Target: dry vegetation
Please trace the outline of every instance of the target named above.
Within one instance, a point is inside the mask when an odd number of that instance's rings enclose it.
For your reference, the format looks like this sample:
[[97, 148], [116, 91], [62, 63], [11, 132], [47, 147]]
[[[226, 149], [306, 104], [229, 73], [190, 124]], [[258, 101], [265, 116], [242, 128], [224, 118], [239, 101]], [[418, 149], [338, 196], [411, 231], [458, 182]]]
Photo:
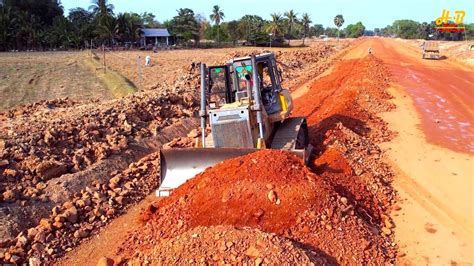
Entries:
[[0, 103], [0, 110], [4, 110], [18, 105], [32, 103], [42, 100], [50, 100], [67, 97], [77, 100], [92, 99], [96, 98], [105, 100], [114, 98], [102, 80], [95, 76], [94, 72], [88, 67], [83, 65], [82, 62], [84, 57], [82, 53], [76, 52], [49, 52], [47, 53], [6, 53], [0, 54], [0, 97], [2, 100]]

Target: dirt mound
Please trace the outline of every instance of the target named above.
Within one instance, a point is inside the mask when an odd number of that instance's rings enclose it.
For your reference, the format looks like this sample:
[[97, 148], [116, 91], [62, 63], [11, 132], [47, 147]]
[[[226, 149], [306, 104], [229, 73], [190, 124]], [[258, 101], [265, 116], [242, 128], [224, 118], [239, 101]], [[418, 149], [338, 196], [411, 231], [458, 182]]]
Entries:
[[159, 153], [153, 153], [137, 162], [133, 163], [125, 170], [121, 172], [114, 171], [108, 183], [97, 182], [76, 193], [71, 200], [53, 207], [49, 217], [41, 219], [40, 224], [19, 233], [17, 237], [4, 243], [5, 253], [0, 252], [0, 261], [11, 262], [10, 256], [15, 256], [18, 262], [22, 262], [26, 258], [36, 258], [44, 262], [49, 262], [70, 250], [86, 238], [94, 234], [113, 218], [123, 213], [127, 207], [135, 203], [151, 193], [158, 185], [159, 179]]
[[112, 155], [121, 153], [135, 144], [139, 144], [142, 139], [158, 135], [160, 130], [186, 117], [192, 117], [197, 109], [197, 101], [192, 93], [163, 91], [157, 92], [136, 93], [121, 99], [100, 104], [92, 103], [78, 107], [68, 101], [61, 101], [56, 104], [37, 104], [19, 107], [4, 113], [0, 113], [0, 119], [5, 121], [0, 128], [0, 193], [6, 193], [16, 196], [0, 197], [0, 202], [9, 202], [19, 200], [41, 199], [47, 181], [67, 173], [74, 173], [82, 171], [97, 162], [105, 159]]
[[387, 101], [391, 97], [385, 90], [389, 83], [391, 75], [389, 71], [377, 57], [370, 55], [362, 59], [345, 60], [343, 64], [337, 64], [331, 74], [323, 77], [313, 83], [305, 98], [301, 97], [295, 100], [294, 115], [307, 117], [311, 142], [319, 151], [322, 146], [326, 132], [335, 127], [337, 123], [341, 123], [346, 127], [360, 135], [369, 137], [376, 142], [391, 140], [392, 134], [388, 129], [386, 123], [377, 116], [377, 112], [388, 111], [394, 108], [393, 104]]
[[203, 263], [207, 262], [223, 264], [228, 263], [240, 264], [245, 263], [253, 264], [257, 265], [261, 263], [270, 264], [309, 264], [313, 263], [318, 265], [330, 263], [324, 258], [320, 258], [315, 251], [304, 249], [301, 244], [295, 242], [273, 234], [263, 232], [257, 229], [247, 228], [238, 229], [231, 226], [213, 226], [211, 227], [198, 227], [177, 236], [156, 246], [151, 256], [147, 258], [150, 263], [162, 265], [196, 263]]
[[[190, 89], [194, 89], [199, 87], [199, 66], [201, 61], [207, 65], [222, 65], [232, 58], [248, 55], [254, 53], [259, 53], [270, 50], [266, 49], [256, 49], [252, 47], [241, 47], [239, 48], [227, 48], [208, 50], [185, 50], [163, 51], [156, 53], [132, 51], [111, 52], [106, 55], [114, 60], [108, 60], [107, 66], [126, 77], [142, 90], [171, 88]], [[275, 48], [269, 49], [273, 52], [277, 53], [277, 58], [282, 64], [284, 78], [283, 85], [289, 89], [298, 83], [297, 79], [303, 79], [306, 81], [309, 77], [313, 77], [327, 69], [332, 62], [332, 59], [327, 59], [350, 44], [350, 41], [347, 42], [341, 42], [336, 45], [321, 42], [315, 43], [311, 47]], [[142, 74], [139, 78], [137, 67], [137, 57], [139, 54], [143, 60], [147, 56], [151, 56], [152, 60], [152, 66], [141, 68]]]
[[367, 138], [359, 135], [339, 123], [335, 128], [326, 133], [326, 139], [324, 142], [325, 151], [314, 162], [315, 168], [315, 172], [324, 177], [336, 190], [341, 195], [348, 198], [350, 201], [355, 203], [355, 210], [358, 215], [364, 219], [367, 223], [380, 229], [385, 227], [384, 231], [389, 233], [392, 228], [392, 223], [387, 214], [389, 208], [395, 199], [395, 193], [391, 185], [393, 174], [388, 165], [380, 161], [382, 152], [378, 146], [373, 143]]
[[[320, 250], [325, 257], [342, 263], [357, 262], [385, 262], [389, 260], [386, 245], [378, 233], [373, 231], [353, 213], [354, 206], [344, 197], [340, 197], [326, 181], [303, 166], [301, 160], [292, 154], [281, 151], [264, 150], [249, 155], [228, 160], [205, 171], [178, 188], [171, 196], [160, 201], [156, 206], [152, 205], [142, 216], [146, 223], [143, 229], [132, 234], [120, 252], [129, 257], [151, 254], [153, 246], [174, 237], [192, 228], [200, 226], [229, 225], [240, 227], [253, 227], [268, 232], [272, 232], [309, 245], [316, 250]], [[345, 248], [340, 248], [342, 242]], [[135, 255], [137, 249], [141, 251]]]
[[66, 98], [62, 98], [50, 100], [44, 100], [33, 103], [23, 105], [19, 105], [14, 108], [7, 110], [0, 114], [0, 120], [4, 116], [11, 118], [22, 115], [30, 115], [42, 110], [47, 109], [65, 108], [81, 104], [82, 102], [76, 99], [71, 99], [67, 97]]
[[[281, 233], [295, 222], [298, 214], [311, 207], [320, 212], [325, 207], [331, 205], [330, 197], [336, 195], [330, 193], [330, 188], [320, 180], [306, 168], [302, 166], [300, 159], [296, 157], [281, 151], [271, 151], [267, 150], [249, 156], [227, 161], [210, 169], [173, 193], [173, 197], [164, 199], [163, 204], [170, 205], [176, 200], [184, 199], [185, 209], [189, 211], [190, 226], [228, 224], [239, 226], [255, 226], [267, 231], [271, 231]], [[267, 166], [268, 162], [272, 163], [271, 167]]]

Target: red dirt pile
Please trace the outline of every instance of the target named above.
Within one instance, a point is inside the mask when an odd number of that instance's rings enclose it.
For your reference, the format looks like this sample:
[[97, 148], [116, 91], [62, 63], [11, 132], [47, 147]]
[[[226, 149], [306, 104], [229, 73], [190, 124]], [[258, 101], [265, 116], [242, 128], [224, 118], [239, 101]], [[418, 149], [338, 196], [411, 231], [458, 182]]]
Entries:
[[[394, 106], [386, 100], [392, 98], [385, 90], [390, 79], [390, 73], [376, 57], [370, 55], [362, 59], [347, 60], [342, 64], [337, 64], [331, 74], [320, 79], [313, 83], [307, 97], [302, 97], [296, 100], [296, 107], [295, 114], [307, 116], [311, 141], [318, 151], [318, 159], [314, 162], [316, 166], [315, 171], [322, 176], [343, 196], [356, 203], [356, 213], [368, 223], [380, 229], [386, 228], [390, 221], [386, 215], [386, 211], [394, 200], [395, 194], [390, 184], [393, 175], [388, 166], [381, 162], [382, 152], [375, 143], [389, 140], [393, 135], [387, 128], [387, 124], [376, 115], [380, 112], [392, 110]], [[337, 164], [333, 168], [330, 164]]]
[[388, 129], [386, 123], [377, 116], [378, 112], [393, 110], [394, 105], [388, 101], [392, 97], [384, 90], [388, 86], [391, 75], [389, 71], [377, 57], [370, 55], [362, 59], [344, 60], [344, 63], [336, 64], [330, 75], [324, 76], [312, 84], [305, 97], [301, 97], [295, 100], [293, 115], [307, 117], [311, 142], [317, 148], [321, 150], [325, 135], [328, 130], [335, 128], [337, 123], [341, 123], [345, 126], [359, 135], [366, 136], [376, 142], [387, 141], [391, 139], [392, 134]]
[[387, 214], [390, 207], [395, 200], [395, 193], [390, 184], [392, 180], [393, 174], [388, 165], [381, 162], [382, 152], [378, 146], [372, 143], [369, 139], [359, 135], [339, 123], [336, 128], [326, 132], [327, 138], [324, 142], [325, 151], [314, 161], [314, 171], [327, 180], [336, 190], [341, 195], [349, 199], [349, 201], [354, 203], [356, 213], [367, 223], [378, 228], [386, 235], [390, 235], [393, 225]]
[[177, 236], [154, 247], [152, 255], [147, 259], [155, 264], [164, 265], [170, 265], [194, 263], [203, 263], [207, 262], [223, 264], [227, 263], [238, 264], [246, 263], [250, 265], [258, 265], [262, 263], [269, 264], [301, 264], [308, 265], [313, 264], [318, 265], [327, 264], [330, 262], [313, 252], [302, 247], [302, 245], [295, 242], [271, 233], [266, 233], [257, 229], [247, 228], [238, 229], [231, 226], [214, 226], [210, 227], [198, 227]]
[[229, 225], [240, 227], [253, 227], [264, 231], [278, 234], [308, 245], [329, 261], [343, 263], [362, 263], [367, 262], [382, 263], [390, 260], [387, 245], [376, 231], [372, 231], [354, 212], [354, 207], [345, 197], [341, 197], [324, 179], [314, 174], [302, 164], [301, 160], [292, 154], [281, 151], [264, 150], [249, 155], [228, 160], [208, 169], [175, 190], [172, 195], [151, 206], [143, 216], [146, 223], [144, 227], [131, 235], [118, 254], [125, 254], [127, 258], [142, 259], [153, 252], [153, 247], [195, 227], [202, 226]]

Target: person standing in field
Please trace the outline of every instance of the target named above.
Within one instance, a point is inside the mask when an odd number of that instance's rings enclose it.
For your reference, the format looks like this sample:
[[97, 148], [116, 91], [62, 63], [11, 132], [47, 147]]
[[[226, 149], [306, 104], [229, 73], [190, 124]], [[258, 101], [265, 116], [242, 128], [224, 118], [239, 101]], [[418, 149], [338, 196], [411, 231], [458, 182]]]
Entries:
[[148, 54], [145, 59], [145, 66], [147, 67], [151, 66], [151, 58]]

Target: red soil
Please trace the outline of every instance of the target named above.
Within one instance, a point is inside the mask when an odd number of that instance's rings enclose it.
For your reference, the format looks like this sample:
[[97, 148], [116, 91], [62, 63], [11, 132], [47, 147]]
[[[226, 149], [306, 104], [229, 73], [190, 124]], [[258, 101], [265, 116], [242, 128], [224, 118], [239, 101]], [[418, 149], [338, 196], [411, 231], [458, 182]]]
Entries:
[[393, 106], [385, 101], [391, 97], [382, 89], [387, 87], [390, 74], [376, 57], [370, 55], [362, 59], [346, 60], [342, 63], [337, 64], [331, 74], [323, 77], [312, 84], [310, 89], [305, 96], [295, 100], [295, 108], [293, 112], [294, 116], [306, 116], [308, 121], [310, 137], [312, 144], [321, 150], [322, 141], [326, 138], [325, 133], [330, 129], [335, 127], [336, 123], [341, 123], [345, 126], [358, 134], [383, 139], [389, 136], [384, 122], [375, 116], [375, 112], [390, 110]]
[[393, 200], [394, 193], [390, 186], [391, 171], [380, 162], [380, 149], [372, 143], [390, 139], [391, 135], [383, 121], [376, 116], [377, 112], [389, 110], [394, 107], [385, 101], [391, 97], [383, 90], [388, 86], [389, 73], [375, 56], [368, 56], [362, 59], [349, 60], [336, 64], [331, 74], [315, 81], [305, 97], [296, 99], [294, 115], [307, 116], [311, 141], [318, 150], [314, 170], [317, 174], [304, 167], [299, 159], [285, 152], [264, 150], [253, 154], [229, 160], [208, 169], [175, 190], [171, 196], [150, 207], [144, 214], [145, 226], [132, 234], [119, 252], [127, 257], [142, 260], [153, 251], [154, 247], [193, 228], [201, 226], [230, 225], [238, 227], [254, 227], [266, 232], [273, 232], [299, 242], [331, 263], [354, 264], [383, 264], [394, 260], [396, 249], [390, 245], [392, 241], [391, 230], [385, 226], [391, 223], [385, 214]]
[[[230, 225], [241, 227], [253, 227], [268, 232], [276, 233], [309, 245], [308, 248], [331, 261], [346, 262], [383, 262], [389, 260], [389, 254], [382, 238], [354, 215], [353, 208], [346, 199], [342, 199], [324, 179], [315, 175], [303, 165], [300, 159], [291, 154], [280, 151], [264, 150], [253, 154], [229, 160], [208, 169], [175, 190], [171, 196], [162, 200], [150, 208], [143, 218], [148, 220], [145, 227], [132, 235], [120, 253], [130, 256], [140, 247], [139, 257], [150, 252], [153, 246], [195, 227], [201, 226]], [[346, 248], [340, 249], [341, 242]]]
[[[302, 166], [299, 158], [280, 151], [273, 151], [267, 150], [246, 157], [242, 157], [230, 160], [208, 170], [184, 186], [176, 190], [173, 196], [163, 200], [163, 204], [167, 205], [182, 197], [190, 198], [185, 207], [190, 211], [190, 226], [228, 224], [239, 226], [249, 226], [258, 227], [264, 230], [281, 233], [294, 223], [298, 214], [314, 205], [315, 211], [320, 211], [329, 204], [329, 193], [330, 187], [323, 183], [318, 177]], [[272, 189], [275, 193], [281, 204], [270, 201], [267, 196]], [[271, 167], [267, 166], [269, 161], [273, 162]], [[212, 200], [208, 199], [211, 194]]]
[[352, 169], [345, 158], [341, 152], [334, 148], [329, 148], [324, 151], [318, 158], [314, 160], [314, 165], [317, 165], [315, 172], [322, 174], [326, 172], [343, 174], [350, 175], [352, 174]]
[[224, 264], [228, 263], [240, 265], [246, 263], [249, 265], [257, 265], [261, 263], [272, 265], [278, 264], [321, 265], [329, 264], [329, 261], [309, 251], [300, 245], [286, 238], [251, 228], [238, 229], [231, 226], [213, 226], [211, 227], [197, 227], [160, 244], [154, 247], [154, 251], [149, 259], [158, 265], [177, 265], [199, 263], [211, 262], [215, 264]]
[[[454, 61], [457, 57], [439, 60], [430, 60], [422, 59], [421, 50], [417, 47], [410, 47], [401, 42], [389, 41], [379, 38], [374, 38], [363, 43], [360, 49], [371, 47], [374, 52], [380, 58], [393, 74], [393, 80], [399, 85], [410, 95], [417, 110], [421, 117], [420, 125], [428, 142], [459, 152], [474, 154], [474, 113], [473, 109], [474, 103], [474, 68], [470, 66], [465, 66]], [[445, 55], [445, 50], [441, 49], [441, 54]]]

